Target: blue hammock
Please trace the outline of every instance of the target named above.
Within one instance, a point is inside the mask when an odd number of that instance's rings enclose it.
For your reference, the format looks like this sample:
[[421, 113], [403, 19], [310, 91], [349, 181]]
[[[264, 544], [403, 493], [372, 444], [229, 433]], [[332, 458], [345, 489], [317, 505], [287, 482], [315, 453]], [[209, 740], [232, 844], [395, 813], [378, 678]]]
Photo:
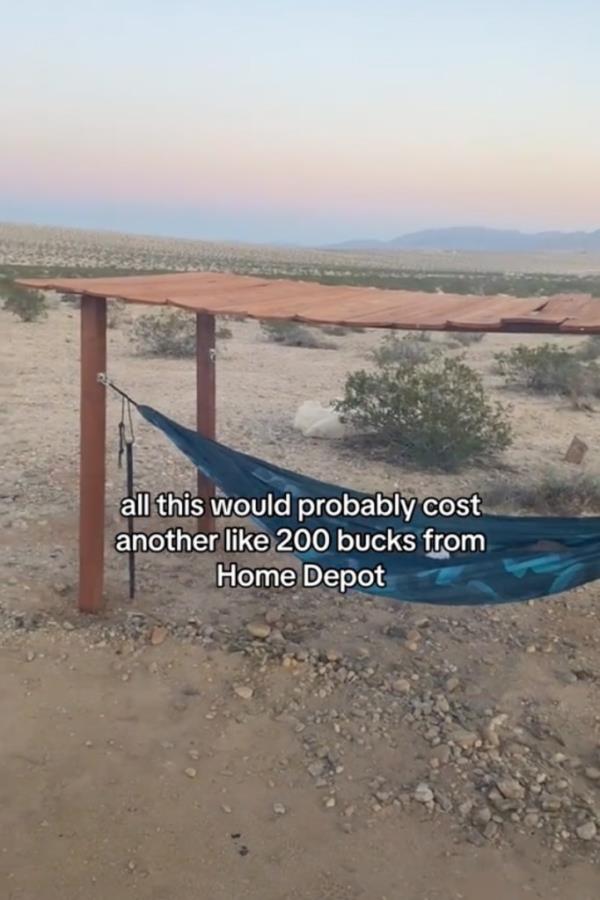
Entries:
[[[396, 600], [444, 605], [478, 605], [507, 603], [554, 595], [600, 578], [600, 517], [581, 518], [484, 516], [431, 518], [418, 511], [408, 524], [401, 519], [383, 518], [315, 518], [301, 522], [310, 532], [324, 527], [333, 535], [339, 527], [349, 532], [380, 532], [391, 527], [398, 532], [419, 535], [430, 525], [440, 532], [485, 534], [488, 548], [483, 553], [459, 554], [450, 559], [433, 559], [422, 553], [357, 553], [346, 555], [337, 551], [297, 553], [299, 559], [331, 569], [369, 569], [383, 563], [386, 570], [386, 587], [365, 588], [364, 592]], [[361, 500], [369, 495], [312, 479], [227, 447], [180, 425], [148, 406], [140, 405], [137, 409], [147, 421], [163, 432], [194, 465], [228, 497], [263, 498], [270, 492], [276, 497], [340, 497], [345, 494]], [[295, 515], [287, 518], [266, 516], [255, 519], [271, 535], [283, 526], [296, 529], [301, 526]]]

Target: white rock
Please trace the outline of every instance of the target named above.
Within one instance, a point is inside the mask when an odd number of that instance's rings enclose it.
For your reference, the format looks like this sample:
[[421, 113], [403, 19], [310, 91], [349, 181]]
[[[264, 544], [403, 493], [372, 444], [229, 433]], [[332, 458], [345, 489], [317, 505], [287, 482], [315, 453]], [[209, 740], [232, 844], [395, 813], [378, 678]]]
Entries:
[[245, 685], [239, 685], [234, 688], [236, 695], [242, 699], [248, 700], [252, 698], [254, 692], [252, 687]]
[[420, 783], [415, 790], [414, 795], [414, 799], [418, 802], [426, 804], [432, 802], [434, 798], [434, 793], [428, 785], [424, 783]]
[[351, 430], [348, 425], [342, 422], [339, 413], [331, 407], [323, 405], [314, 401], [305, 401], [298, 409], [294, 421], [294, 428], [307, 437], [327, 439], [339, 439], [345, 437]]
[[593, 840], [597, 833], [597, 827], [593, 821], [589, 821], [577, 827], [576, 832], [577, 836], [582, 840], [588, 841]]
[[271, 633], [271, 626], [264, 622], [251, 622], [246, 625], [246, 629], [250, 635], [258, 639], [266, 639]]

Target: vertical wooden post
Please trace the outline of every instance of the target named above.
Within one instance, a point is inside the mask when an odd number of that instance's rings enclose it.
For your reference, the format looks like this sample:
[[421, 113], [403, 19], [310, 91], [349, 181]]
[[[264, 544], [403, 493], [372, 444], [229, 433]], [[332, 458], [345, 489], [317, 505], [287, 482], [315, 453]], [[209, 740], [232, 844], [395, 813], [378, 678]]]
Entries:
[[[216, 435], [215, 321], [215, 316], [198, 312], [196, 316], [196, 413], [198, 433], [213, 440]], [[214, 484], [198, 471], [197, 496], [203, 498], [207, 503], [215, 493]], [[207, 533], [214, 530], [214, 518], [208, 511], [198, 522], [199, 531]]]
[[98, 373], [106, 371], [106, 299], [83, 295], [81, 299], [81, 340], [80, 457], [79, 564], [79, 582], [78, 605], [80, 612], [97, 613], [103, 606], [103, 590], [105, 501], [106, 388], [97, 381]]

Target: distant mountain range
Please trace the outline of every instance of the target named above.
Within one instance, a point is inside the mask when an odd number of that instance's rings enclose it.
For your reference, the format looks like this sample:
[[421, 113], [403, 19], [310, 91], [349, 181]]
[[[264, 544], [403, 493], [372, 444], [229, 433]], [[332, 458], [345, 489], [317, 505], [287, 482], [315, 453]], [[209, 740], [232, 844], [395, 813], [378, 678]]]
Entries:
[[556, 251], [600, 251], [600, 229], [590, 232], [579, 231], [573, 232], [549, 231], [534, 233], [526, 233], [516, 230], [506, 230], [481, 227], [449, 227], [445, 228], [423, 230], [397, 237], [389, 241], [383, 241], [371, 239], [352, 240], [327, 246], [321, 249], [348, 251], [381, 251], [404, 250], [452, 251], [523, 252]]

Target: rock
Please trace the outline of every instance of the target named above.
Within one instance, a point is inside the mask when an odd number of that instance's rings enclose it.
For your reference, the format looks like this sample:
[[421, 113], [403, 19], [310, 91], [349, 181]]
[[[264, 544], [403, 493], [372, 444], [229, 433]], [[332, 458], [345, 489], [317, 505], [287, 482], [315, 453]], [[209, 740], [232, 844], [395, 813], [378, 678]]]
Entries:
[[440, 765], [444, 765], [448, 763], [450, 759], [451, 755], [450, 747], [444, 744], [440, 744], [431, 751], [430, 758], [432, 760], [436, 760]]
[[523, 823], [527, 828], [537, 828], [540, 820], [539, 814], [535, 812], [529, 812], [524, 816]]
[[315, 401], [305, 401], [298, 409], [294, 421], [294, 428], [307, 437], [331, 439], [346, 437], [350, 432], [349, 426], [341, 421], [341, 415], [331, 407], [326, 407]]
[[326, 798], [324, 802], [324, 806], [327, 808], [334, 808], [336, 805], [336, 798], [331, 796]]
[[459, 687], [460, 683], [459, 678], [452, 676], [446, 680], [445, 684], [445, 688], [448, 693], [455, 691]]
[[273, 812], [277, 815], [285, 815], [287, 811], [286, 807], [281, 802], [275, 802], [273, 805]]
[[235, 694], [242, 699], [247, 700], [252, 699], [254, 692], [253, 688], [247, 685], [236, 685], [234, 689]]
[[280, 622], [282, 618], [282, 612], [278, 609], [274, 608], [268, 610], [265, 614], [265, 622], [270, 625], [274, 625], [275, 623]]
[[410, 691], [411, 687], [409, 680], [404, 678], [396, 679], [392, 684], [392, 689], [394, 693], [407, 693]]
[[500, 792], [505, 798], [513, 800], [522, 800], [525, 796], [525, 788], [515, 779], [508, 777], [500, 779], [496, 783], [497, 787]]
[[200, 757], [200, 754], [198, 750], [194, 749], [190, 749], [188, 752], [188, 756], [193, 760], [197, 761]]
[[491, 820], [487, 824], [483, 830], [484, 837], [489, 840], [493, 839], [496, 835], [500, 826], [495, 821]]
[[587, 767], [584, 774], [589, 780], [594, 781], [600, 781], [600, 769], [593, 767]]
[[420, 803], [427, 804], [433, 802], [434, 798], [434, 794], [431, 788], [425, 783], [420, 783], [415, 790], [413, 796], [416, 801]]
[[314, 762], [308, 766], [308, 771], [310, 775], [314, 778], [318, 778], [322, 776], [325, 771], [325, 764], [321, 762]]
[[593, 821], [589, 820], [577, 828], [576, 831], [577, 836], [582, 840], [587, 841], [593, 840], [597, 833], [597, 829], [596, 825]]
[[487, 744], [491, 747], [497, 747], [500, 745], [500, 741], [497, 730], [506, 724], [508, 718], [507, 714], [499, 714], [491, 719], [482, 729], [482, 734]]
[[189, 767], [185, 769], [185, 775], [189, 778], [195, 778], [197, 774], [197, 770], [193, 767]]
[[557, 796], [549, 794], [544, 794], [541, 798], [541, 806], [544, 811], [556, 812], [560, 810], [562, 805], [561, 798]]
[[469, 749], [475, 747], [480, 741], [479, 735], [475, 732], [469, 731], [463, 728], [459, 728], [452, 731], [449, 735], [449, 740], [461, 747], [463, 749]]
[[510, 799], [503, 796], [498, 789], [494, 788], [488, 793], [488, 800], [494, 807], [496, 809], [501, 812], [508, 812], [516, 810], [519, 808], [519, 801], [514, 799]]
[[446, 715], [450, 710], [450, 705], [448, 699], [443, 695], [439, 695], [436, 700], [435, 707], [436, 711]]
[[154, 626], [150, 634], [150, 642], [152, 646], [157, 646], [163, 643], [166, 638], [168, 633], [166, 628], [163, 626]]
[[488, 824], [492, 818], [492, 813], [488, 806], [483, 806], [475, 809], [472, 814], [472, 820], [474, 825], [482, 828]]
[[271, 626], [265, 622], [251, 622], [246, 625], [247, 632], [254, 638], [263, 640], [269, 637], [271, 633]]
[[577, 436], [573, 436], [572, 440], [564, 456], [564, 461], [580, 466], [589, 448], [587, 444]]

